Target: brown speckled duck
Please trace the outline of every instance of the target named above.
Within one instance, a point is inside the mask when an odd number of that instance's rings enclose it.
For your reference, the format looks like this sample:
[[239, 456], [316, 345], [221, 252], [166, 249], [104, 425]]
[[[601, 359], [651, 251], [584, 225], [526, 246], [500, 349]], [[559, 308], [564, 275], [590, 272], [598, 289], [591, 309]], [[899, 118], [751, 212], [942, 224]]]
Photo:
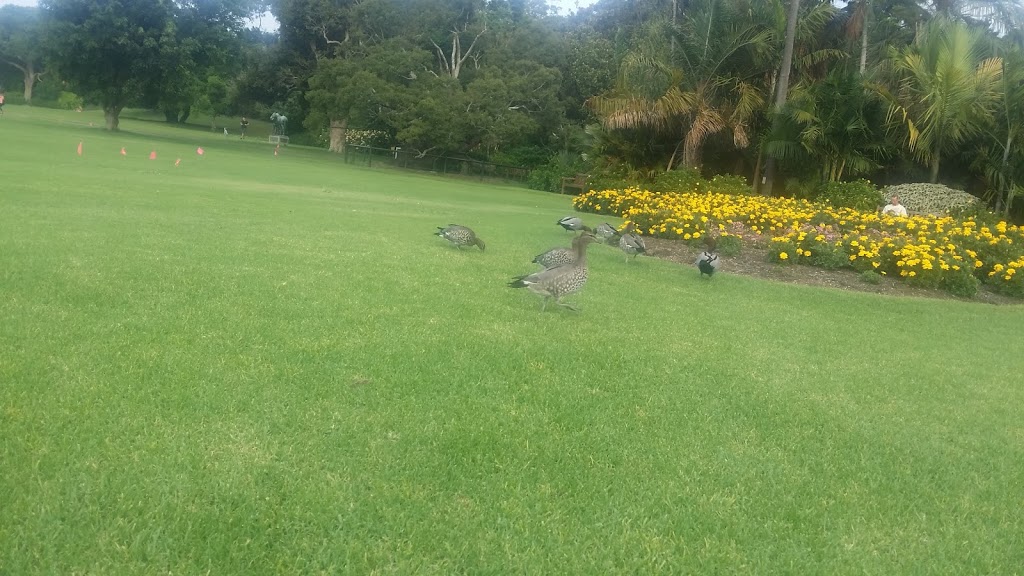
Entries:
[[469, 228], [464, 226], [453, 224], [446, 227], [438, 227], [438, 231], [435, 234], [447, 240], [460, 249], [464, 246], [471, 246], [475, 245], [479, 247], [481, 251], [485, 250], [485, 243]]
[[515, 288], [527, 288], [532, 292], [543, 297], [542, 311], [546, 309], [546, 305], [549, 299], [553, 299], [555, 304], [577, 311], [578, 309], [568, 304], [563, 303], [559, 300], [564, 296], [578, 292], [586, 283], [588, 276], [586, 257], [586, 250], [588, 245], [597, 240], [595, 236], [588, 234], [583, 234], [574, 241], [575, 262], [569, 264], [565, 264], [513, 279], [509, 286]]

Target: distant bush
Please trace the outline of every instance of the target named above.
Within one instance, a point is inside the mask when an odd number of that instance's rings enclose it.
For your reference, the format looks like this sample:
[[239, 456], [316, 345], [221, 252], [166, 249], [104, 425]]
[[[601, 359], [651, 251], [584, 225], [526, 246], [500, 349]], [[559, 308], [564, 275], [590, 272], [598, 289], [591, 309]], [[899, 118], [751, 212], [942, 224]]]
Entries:
[[656, 176], [653, 185], [649, 188], [653, 192], [698, 192], [705, 182], [697, 169], [678, 169], [661, 173]]
[[887, 203], [893, 195], [899, 196], [901, 202], [909, 212], [916, 214], [925, 214], [940, 215], [949, 212], [954, 209], [970, 207], [980, 202], [978, 198], [968, 193], [950, 188], [940, 184], [919, 183], [888, 186], [880, 191], [880, 199], [883, 203]]
[[76, 110], [82, 108], [84, 104], [83, 98], [72, 92], [62, 91], [59, 96], [57, 102], [59, 108], [67, 110]]
[[749, 196], [755, 194], [752, 188], [747, 182], [746, 177], [735, 175], [715, 175], [706, 185], [705, 190], [710, 192], [735, 196]]
[[850, 208], [865, 212], [876, 211], [879, 207], [879, 192], [869, 180], [860, 179], [852, 182], [829, 182], [822, 185], [815, 191], [814, 200], [821, 202], [827, 202], [837, 208], [841, 207]]
[[[561, 178], [573, 176], [577, 173], [584, 171], [583, 161], [576, 155], [562, 153], [551, 157], [546, 163], [532, 170], [527, 180], [527, 186], [532, 189], [553, 192], [561, 192]], [[589, 187], [593, 187], [592, 182], [588, 182]]]

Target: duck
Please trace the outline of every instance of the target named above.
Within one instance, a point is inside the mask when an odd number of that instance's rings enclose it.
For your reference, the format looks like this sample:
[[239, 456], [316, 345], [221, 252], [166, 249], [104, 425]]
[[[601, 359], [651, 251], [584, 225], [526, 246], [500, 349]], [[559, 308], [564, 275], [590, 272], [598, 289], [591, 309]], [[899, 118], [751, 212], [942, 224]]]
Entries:
[[447, 240], [460, 249], [464, 246], [477, 246], [482, 251], [486, 250], [484, 241], [477, 237], [474, 231], [467, 227], [455, 224], [451, 224], [446, 227], [438, 227], [438, 231], [433, 233]]
[[634, 259], [639, 254], [646, 253], [646, 245], [643, 239], [640, 235], [634, 233], [635, 227], [634, 222], [629, 222], [623, 230], [619, 239], [619, 246], [626, 256], [626, 262], [630, 261], [628, 256], [632, 255]]
[[[574, 248], [556, 247], [548, 250], [534, 257], [532, 262], [540, 265], [547, 269], [567, 264], [571, 264], [575, 262], [576, 258], [576, 253]], [[575, 248], [576, 238], [573, 242]]]
[[593, 232], [593, 230], [582, 223], [584, 222], [578, 217], [574, 216], [567, 216], [560, 219], [557, 224], [565, 229], [565, 230], [574, 232], [578, 231]]
[[599, 241], [610, 244], [614, 243], [618, 240], [619, 232], [612, 226], [609, 223], [605, 222], [596, 227], [594, 232]]
[[526, 288], [538, 295], [543, 297], [542, 311], [544, 311], [549, 300], [553, 300], [556, 305], [562, 306], [574, 311], [579, 311], [574, 306], [561, 302], [561, 298], [580, 291], [587, 281], [588, 275], [586, 256], [587, 245], [598, 240], [594, 235], [587, 233], [580, 236], [573, 241], [575, 261], [569, 264], [565, 264], [527, 275], [516, 277], [507, 285], [512, 288]]
[[695, 262], [695, 266], [699, 269], [700, 277], [703, 278], [705, 274], [710, 278], [717, 269], [719, 262], [719, 257], [716, 251], [717, 240], [713, 237], [705, 235], [704, 240], [706, 247], [700, 254]]

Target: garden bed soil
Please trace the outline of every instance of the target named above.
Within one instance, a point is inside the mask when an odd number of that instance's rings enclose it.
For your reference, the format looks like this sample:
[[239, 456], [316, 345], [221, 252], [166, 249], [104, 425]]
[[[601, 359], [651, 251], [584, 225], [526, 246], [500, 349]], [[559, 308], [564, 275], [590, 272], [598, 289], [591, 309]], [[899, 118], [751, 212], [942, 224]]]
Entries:
[[[983, 285], [974, 298], [956, 297], [946, 292], [907, 285], [904, 281], [883, 277], [877, 285], [863, 281], [859, 272], [847, 269], [831, 270], [806, 265], [773, 263], [768, 260], [768, 248], [745, 243], [740, 253], [734, 256], [720, 256], [719, 273], [751, 276], [774, 281], [898, 296], [949, 299], [999, 305], [1022, 304], [1021, 300], [993, 292]], [[701, 250], [699, 246], [690, 246], [684, 242], [645, 236], [648, 255], [692, 267]]]

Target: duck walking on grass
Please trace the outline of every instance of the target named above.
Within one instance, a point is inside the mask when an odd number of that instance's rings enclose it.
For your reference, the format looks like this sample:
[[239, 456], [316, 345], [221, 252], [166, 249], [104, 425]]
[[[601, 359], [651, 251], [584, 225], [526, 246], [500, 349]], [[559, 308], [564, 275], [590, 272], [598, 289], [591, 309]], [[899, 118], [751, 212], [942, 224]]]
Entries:
[[[532, 262], [540, 265], [547, 269], [568, 264], [573, 264], [576, 260], [576, 253], [574, 248], [555, 247], [534, 257]], [[573, 244], [575, 248], [577, 239], [574, 239]]]
[[700, 277], [704, 277], [705, 273], [710, 278], [717, 269], [719, 262], [719, 257], [715, 250], [717, 242], [715, 237], [705, 236], [704, 240], [706, 248], [698, 257], [695, 264], [700, 272]]
[[453, 224], [446, 227], [438, 227], [438, 231], [435, 234], [447, 240], [460, 249], [464, 246], [471, 246], [475, 245], [479, 247], [481, 251], [485, 250], [485, 243], [469, 228], [464, 226]]
[[556, 223], [565, 229], [565, 230], [575, 232], [577, 231], [592, 232], [592, 229], [582, 223], [584, 222], [579, 217], [571, 216], [565, 216]]
[[629, 262], [629, 256], [632, 255], [634, 259], [639, 254], [646, 253], [646, 246], [643, 238], [632, 232], [636, 229], [634, 223], [630, 222], [622, 232], [619, 241], [619, 246], [626, 256], [626, 262]]
[[564, 296], [578, 292], [586, 283], [588, 275], [586, 259], [586, 250], [588, 245], [597, 240], [592, 234], [584, 234], [573, 240], [575, 261], [570, 264], [566, 264], [527, 275], [515, 278], [507, 286], [514, 288], [527, 288], [532, 292], [543, 297], [542, 311], [546, 310], [546, 305], [549, 299], [553, 299], [556, 304], [578, 312], [578, 309], [568, 304], [563, 303], [559, 300]]

